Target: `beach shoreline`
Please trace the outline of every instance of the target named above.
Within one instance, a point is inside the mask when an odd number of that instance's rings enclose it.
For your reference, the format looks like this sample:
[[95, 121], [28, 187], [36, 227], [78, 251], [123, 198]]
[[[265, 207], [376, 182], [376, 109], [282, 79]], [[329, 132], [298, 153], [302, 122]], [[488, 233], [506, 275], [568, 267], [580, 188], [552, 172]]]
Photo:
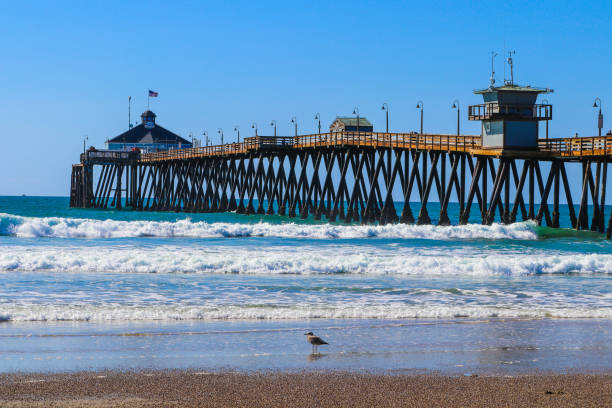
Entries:
[[169, 370], [119, 371], [111, 370], [48, 374], [18, 373], [0, 375], [0, 407], [41, 407], [45, 406], [70, 407], [170, 407], [174, 406], [255, 407], [308, 407], [347, 406], [356, 407], [387, 406], [422, 407], [433, 406], [453, 406], [476, 407], [489, 406], [544, 407], [576, 406], [587, 407], [612, 405], [612, 372], [597, 374], [567, 374], [535, 373], [513, 376], [504, 375], [484, 376], [451, 376], [432, 373], [415, 375], [373, 374], [362, 372], [321, 371], [317, 372], [239, 372], [195, 370]]
[[[329, 320], [320, 319], [289, 321], [234, 321], [120, 322], [109, 324], [90, 322], [6, 323], [0, 336], [0, 373], [52, 373], [111, 370], [187, 370], [205, 367], [210, 371], [264, 372], [335, 371], [406, 374], [439, 373], [446, 375], [517, 375], [535, 373], [597, 374], [606, 372], [611, 368], [609, 339], [612, 334], [612, 321], [591, 319], [573, 320], [507, 320], [503, 319], [475, 320]], [[310, 330], [329, 343], [315, 356], [310, 354], [311, 346], [302, 335]]]

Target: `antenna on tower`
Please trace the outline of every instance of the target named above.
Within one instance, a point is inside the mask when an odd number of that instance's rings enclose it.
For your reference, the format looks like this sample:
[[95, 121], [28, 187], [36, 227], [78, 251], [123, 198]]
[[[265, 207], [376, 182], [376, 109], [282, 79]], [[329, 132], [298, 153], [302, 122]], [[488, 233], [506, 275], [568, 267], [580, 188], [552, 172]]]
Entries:
[[510, 70], [511, 78], [509, 83], [510, 85], [514, 85], [513, 76], [513, 62], [512, 55], [516, 53], [516, 51], [509, 51], [507, 61], [510, 68]]
[[130, 129], [133, 127], [131, 121], [131, 96], [129, 96], [128, 99], [128, 129]]
[[496, 52], [492, 51], [491, 54], [491, 73], [490, 82], [490, 86], [492, 89], [495, 83], [495, 79], [494, 62], [494, 57], [498, 55]]

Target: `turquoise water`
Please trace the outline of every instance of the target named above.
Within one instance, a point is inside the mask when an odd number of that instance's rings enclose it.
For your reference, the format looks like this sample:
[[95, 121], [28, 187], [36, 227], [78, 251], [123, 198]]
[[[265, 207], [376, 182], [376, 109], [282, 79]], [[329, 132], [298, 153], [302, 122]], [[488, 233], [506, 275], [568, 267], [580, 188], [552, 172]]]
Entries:
[[[212, 327], [221, 332], [274, 333], [283, 348], [276, 357], [288, 349], [310, 352], [299, 331], [313, 326], [333, 338], [333, 327], [349, 327], [354, 338], [377, 332], [388, 353], [397, 349], [401, 368], [413, 367], [404, 350], [418, 354], [417, 343], [437, 344], [439, 333], [422, 332], [423, 339], [408, 340], [397, 327], [413, 322], [432, 322], [433, 327], [458, 327], [465, 322], [509, 328], [516, 332], [503, 347], [519, 346], [526, 334], [518, 321], [551, 321], [551, 334], [541, 342], [554, 346], [554, 339], [567, 335], [562, 328], [572, 326], [572, 340], [582, 336], [609, 362], [609, 346], [603, 340], [610, 332], [612, 313], [612, 244], [597, 233], [539, 227], [530, 222], [487, 226], [475, 224], [447, 227], [404, 225], [371, 226], [336, 224], [271, 216], [247, 216], [235, 214], [189, 214], [69, 209], [67, 198], [0, 197], [0, 335], [8, 336], [0, 348], [0, 370], [57, 368], [61, 369], [84, 368], [78, 352], [60, 348], [68, 360], [52, 363], [39, 356], [41, 343], [49, 346], [49, 354], [59, 353], [48, 336], [64, 339], [77, 332], [81, 348], [92, 349], [83, 338], [92, 335], [96, 357], [109, 364], [91, 364], [84, 367], [119, 367], [96, 333], [115, 333], [120, 339], [131, 333], [158, 334], [173, 329], [182, 335], [173, 337], [172, 344], [180, 348], [203, 339], [186, 335], [193, 330], [206, 332]], [[254, 362], [256, 338], [237, 334], [215, 353], [225, 356], [228, 367], [301, 367], [304, 363], [273, 363], [275, 352]], [[357, 351], [359, 359], [329, 358], [319, 365], [342, 368], [347, 361], [358, 366], [385, 368], [385, 359], [377, 354], [363, 354], [365, 343]], [[209, 366], [211, 356], [198, 360], [193, 353], [183, 353], [181, 358], [163, 367], [184, 367], [196, 361]], [[463, 329], [455, 331], [454, 350], [464, 352], [471, 342], [461, 343]], [[574, 329], [580, 320], [598, 334], [587, 340], [587, 333]], [[154, 341], [145, 356], [164, 352]], [[395, 329], [376, 329], [381, 322], [393, 322]], [[239, 348], [251, 363], [232, 357]], [[451, 203], [450, 218], [456, 221], [457, 206]], [[438, 356], [441, 366], [457, 365]], [[429, 206], [430, 216], [435, 219], [437, 205]], [[499, 346], [481, 343], [476, 350]], [[567, 208], [562, 208], [562, 221], [567, 222]], [[338, 356], [352, 349], [346, 344]], [[573, 356], [567, 355], [567, 367], [571, 366]], [[421, 368], [440, 369], [426, 364]]]

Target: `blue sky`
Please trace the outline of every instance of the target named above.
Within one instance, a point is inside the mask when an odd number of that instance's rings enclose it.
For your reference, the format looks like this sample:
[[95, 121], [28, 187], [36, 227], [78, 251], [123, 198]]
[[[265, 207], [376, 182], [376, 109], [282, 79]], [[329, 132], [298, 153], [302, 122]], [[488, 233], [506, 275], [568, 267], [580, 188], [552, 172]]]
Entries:
[[429, 2], [241, 2], [165, 2], [149, 1], [29, 2], [4, 2], [0, 16], [0, 119], [2, 123], [2, 159], [0, 163], [0, 195], [68, 195], [70, 165], [78, 160], [83, 135], [88, 135], [90, 143], [102, 148], [104, 140], [127, 129], [127, 97], [133, 96], [132, 121], [146, 108], [146, 90], [153, 89], [161, 95], [150, 104], [161, 125], [184, 136], [206, 130], [214, 137], [219, 127], [232, 139], [234, 125], [240, 125], [242, 135], [252, 134], [251, 123], [258, 122], [260, 134], [271, 133], [270, 120], [278, 121], [279, 134], [291, 134], [291, 116], [298, 117], [300, 133], [316, 130], [315, 113], [319, 111], [326, 127], [336, 115], [349, 115], [355, 106], [380, 130], [384, 129], [383, 101], [390, 105], [390, 130], [403, 131], [418, 129], [417, 100], [425, 101], [425, 132], [453, 133], [456, 117], [450, 105], [457, 97], [463, 108], [462, 126], [466, 133], [478, 134], [479, 124], [465, 120], [466, 106], [481, 102], [472, 89], [488, 86], [491, 50], [497, 51], [496, 68], [498, 82], [503, 80], [502, 50], [515, 49], [515, 82], [556, 89], [547, 99], [554, 104], [554, 118], [550, 125], [551, 136], [596, 135], [596, 113], [592, 106], [595, 96], [603, 100], [606, 130], [612, 127], [612, 51], [612, 5], [609, 1], [491, 2], [461, 1]]

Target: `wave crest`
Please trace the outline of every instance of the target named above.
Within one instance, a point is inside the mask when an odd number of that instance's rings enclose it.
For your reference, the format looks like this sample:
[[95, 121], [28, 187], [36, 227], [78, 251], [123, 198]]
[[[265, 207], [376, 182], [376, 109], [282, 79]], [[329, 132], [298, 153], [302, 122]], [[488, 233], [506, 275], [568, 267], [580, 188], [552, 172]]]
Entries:
[[149, 237], [172, 238], [176, 237], [195, 238], [215, 238], [268, 237], [306, 239], [349, 239], [370, 238], [452, 240], [462, 239], [517, 240], [532, 240], [538, 238], [537, 227], [534, 222], [525, 222], [508, 225], [496, 224], [488, 226], [474, 224], [449, 226], [415, 225], [397, 224], [380, 226], [374, 225], [301, 224], [291, 223], [276, 224], [264, 222], [250, 224], [219, 222], [210, 223], [202, 221], [195, 222], [189, 219], [185, 219], [172, 222], [164, 221], [150, 221], [136, 220], [132, 221], [106, 220], [53, 217], [25, 217], [8, 214], [0, 214], [0, 235], [34, 238], [39, 237], [70, 238], [128, 238]]
[[133, 306], [91, 305], [78, 306], [74, 305], [44, 305], [11, 306], [0, 315], [0, 321], [156, 321], [191, 320], [256, 320], [333, 319], [379, 319], [394, 320], [420, 318], [424, 319], [487, 318], [612, 318], [612, 308], [592, 306], [579, 307], [539, 306], [530, 305], [509, 307], [477, 305], [427, 305], [409, 306], [396, 304], [384, 306], [380, 305], [354, 306], [344, 305], [296, 306], [282, 308], [266, 306], [250, 307], [227, 305], [214, 307], [200, 306], [181, 306], [159, 305], [152, 307]]
[[248, 248], [218, 247], [210, 249], [173, 246], [157, 246], [153, 249], [139, 248], [54, 248], [12, 247], [0, 250], [0, 271], [78, 273], [177, 273], [267, 275], [326, 275], [349, 274], [359, 275], [434, 276], [524, 276], [550, 274], [588, 274], [601, 275], [612, 274], [612, 254], [560, 254], [544, 256], [538, 253], [530, 254], [492, 254], [474, 253], [472, 248], [449, 253], [443, 250], [425, 250], [407, 249], [389, 250], [377, 247], [357, 247], [350, 245], [334, 245], [329, 247], [286, 247]]

